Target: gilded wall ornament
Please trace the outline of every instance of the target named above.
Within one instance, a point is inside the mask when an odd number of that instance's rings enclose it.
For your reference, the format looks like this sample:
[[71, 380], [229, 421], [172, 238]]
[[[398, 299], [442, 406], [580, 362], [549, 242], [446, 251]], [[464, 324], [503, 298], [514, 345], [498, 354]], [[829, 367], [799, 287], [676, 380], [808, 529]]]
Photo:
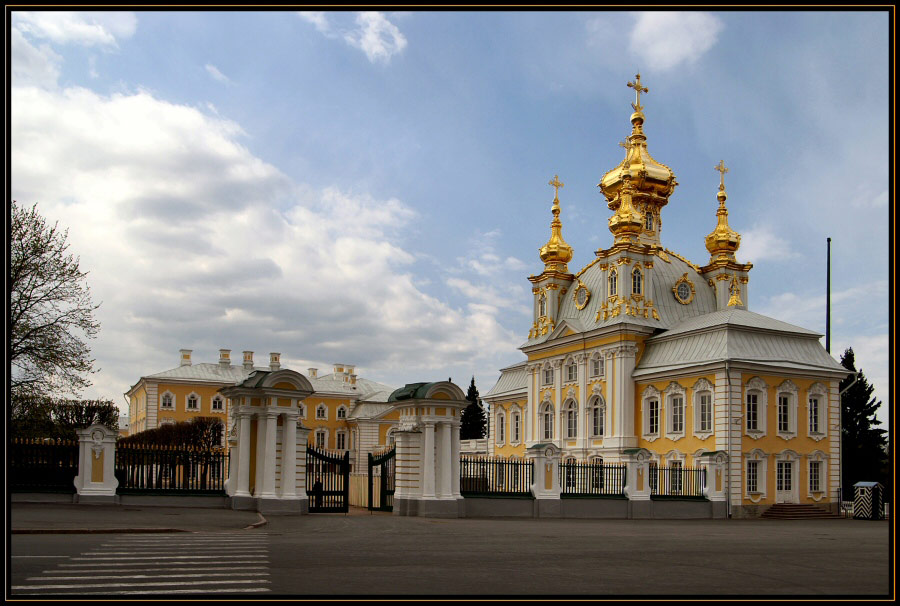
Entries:
[[684, 305], [688, 304], [693, 300], [695, 293], [695, 288], [693, 283], [688, 279], [688, 275], [686, 272], [682, 277], [678, 279], [672, 289], [675, 297], [678, 302]]
[[583, 310], [589, 301], [591, 296], [590, 290], [579, 280], [578, 285], [573, 292], [573, 299], [576, 309]]

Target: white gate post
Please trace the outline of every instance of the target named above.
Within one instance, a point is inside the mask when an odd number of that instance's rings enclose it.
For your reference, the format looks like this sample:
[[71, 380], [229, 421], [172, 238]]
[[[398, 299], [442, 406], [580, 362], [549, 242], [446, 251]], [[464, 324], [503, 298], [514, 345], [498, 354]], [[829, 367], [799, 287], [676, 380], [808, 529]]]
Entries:
[[75, 478], [76, 493], [75, 502], [84, 503], [115, 503], [119, 501], [116, 492], [118, 481], [115, 477], [115, 453], [117, 433], [99, 423], [95, 423], [89, 427], [75, 431], [79, 438], [79, 459], [78, 474]]

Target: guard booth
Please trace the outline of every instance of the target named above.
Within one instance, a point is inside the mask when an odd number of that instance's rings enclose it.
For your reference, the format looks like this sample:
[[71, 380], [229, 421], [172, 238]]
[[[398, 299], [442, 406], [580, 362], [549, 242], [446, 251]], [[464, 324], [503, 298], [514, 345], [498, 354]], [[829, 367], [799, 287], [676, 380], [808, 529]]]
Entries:
[[854, 485], [854, 494], [853, 517], [856, 519], [884, 519], [884, 493], [883, 486], [877, 482], [859, 482]]

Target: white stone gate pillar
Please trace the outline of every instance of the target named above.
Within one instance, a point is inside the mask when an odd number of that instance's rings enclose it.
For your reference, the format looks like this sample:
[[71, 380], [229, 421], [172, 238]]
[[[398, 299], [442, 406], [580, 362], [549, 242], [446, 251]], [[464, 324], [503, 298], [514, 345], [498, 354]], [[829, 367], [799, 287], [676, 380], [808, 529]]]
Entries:
[[531, 490], [534, 496], [534, 517], [561, 517], [561, 504], [560, 499], [561, 489], [559, 473], [560, 449], [552, 443], [540, 443], [527, 449], [525, 455], [526, 460], [531, 460], [533, 467], [533, 479]]
[[728, 460], [727, 454], [723, 451], [705, 452], [700, 458], [699, 467], [706, 470], [705, 484], [703, 488], [703, 494], [712, 504], [712, 518], [727, 518], [727, 493], [726, 489]]
[[296, 473], [297, 461], [297, 430], [298, 412], [293, 411], [283, 415], [282, 448], [281, 489], [281, 498], [286, 499], [297, 499]]
[[622, 454], [622, 459], [626, 465], [626, 477], [625, 494], [629, 501], [629, 518], [648, 518], [652, 516], [651, 505], [650, 463], [652, 454], [649, 450], [642, 448], [626, 449]]
[[98, 423], [76, 431], [79, 439], [79, 453], [78, 474], [74, 480], [76, 490], [75, 503], [113, 503], [119, 501], [116, 492], [118, 481], [115, 477], [115, 453], [117, 433]]

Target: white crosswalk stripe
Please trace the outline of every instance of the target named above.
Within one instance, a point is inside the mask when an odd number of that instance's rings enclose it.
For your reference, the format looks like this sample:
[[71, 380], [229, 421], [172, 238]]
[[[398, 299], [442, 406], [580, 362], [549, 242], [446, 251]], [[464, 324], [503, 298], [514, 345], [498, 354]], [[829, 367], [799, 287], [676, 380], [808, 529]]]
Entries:
[[233, 533], [200, 533], [188, 535], [121, 535], [46, 569], [38, 576], [30, 576], [9, 588], [14, 595], [130, 595], [262, 593], [270, 592], [268, 536], [264, 533], [243, 534]]

